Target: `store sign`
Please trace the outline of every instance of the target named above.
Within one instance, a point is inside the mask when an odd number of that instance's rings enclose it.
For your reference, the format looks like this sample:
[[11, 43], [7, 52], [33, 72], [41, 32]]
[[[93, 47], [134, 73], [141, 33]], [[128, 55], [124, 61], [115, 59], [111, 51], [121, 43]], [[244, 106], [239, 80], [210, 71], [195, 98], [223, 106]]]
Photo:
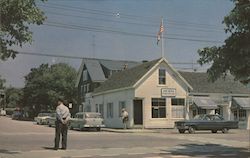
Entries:
[[161, 91], [161, 96], [164, 97], [171, 97], [176, 96], [176, 89], [174, 88], [162, 88]]

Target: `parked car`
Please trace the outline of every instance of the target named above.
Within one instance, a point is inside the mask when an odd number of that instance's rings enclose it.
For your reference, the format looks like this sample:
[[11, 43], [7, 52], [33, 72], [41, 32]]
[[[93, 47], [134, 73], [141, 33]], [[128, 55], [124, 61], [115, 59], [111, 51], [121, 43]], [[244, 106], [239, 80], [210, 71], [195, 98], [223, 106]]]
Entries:
[[175, 122], [175, 127], [178, 129], [179, 133], [185, 133], [186, 129], [189, 133], [195, 133], [195, 130], [211, 130], [213, 134], [214, 133], [217, 133], [217, 131], [222, 131], [223, 133], [227, 133], [229, 129], [237, 129], [238, 127], [238, 121], [228, 121], [224, 120], [222, 116], [218, 115], [214, 115], [204, 114], [202, 115], [196, 115], [193, 119], [189, 120], [179, 121]]
[[12, 119], [15, 120], [22, 120], [24, 117], [24, 115], [23, 111], [19, 110], [15, 110], [14, 112], [13, 110]]
[[81, 130], [86, 129], [94, 128], [98, 131], [100, 131], [102, 127], [105, 127], [104, 123], [104, 119], [102, 117], [100, 113], [90, 112], [78, 112], [80, 113], [76, 113], [75, 117], [69, 120], [71, 129], [75, 129], [76, 128]]
[[51, 115], [53, 113], [39, 113], [37, 117], [34, 118], [34, 119], [36, 123], [41, 125], [45, 124], [45, 126], [48, 122], [47, 121], [49, 120], [47, 120]]
[[47, 125], [50, 127], [55, 126], [56, 117], [56, 113], [51, 113], [51, 115], [47, 118], [46, 119]]

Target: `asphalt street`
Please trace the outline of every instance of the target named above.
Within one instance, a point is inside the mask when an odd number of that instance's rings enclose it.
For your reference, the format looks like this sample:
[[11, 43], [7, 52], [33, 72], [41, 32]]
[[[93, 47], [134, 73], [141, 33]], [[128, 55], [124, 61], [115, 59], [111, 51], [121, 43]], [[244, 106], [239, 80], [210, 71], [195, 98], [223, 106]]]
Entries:
[[162, 130], [155, 130], [151, 133], [123, 133], [107, 132], [103, 131], [99, 132], [91, 131], [82, 131], [70, 130], [68, 136], [68, 147], [67, 151], [61, 150], [56, 151], [52, 150], [53, 146], [54, 135], [55, 129], [44, 125], [37, 125], [33, 122], [12, 120], [6, 117], [0, 117], [0, 158], [63, 158], [105, 158], [103, 157], [125, 158], [129, 157], [134, 158], [152, 158], [175, 157], [246, 157], [250, 157], [249, 146], [249, 134], [247, 130], [233, 130], [226, 134], [219, 133], [213, 134], [209, 132], [198, 132], [195, 134], [180, 134], [176, 131], [172, 129]]

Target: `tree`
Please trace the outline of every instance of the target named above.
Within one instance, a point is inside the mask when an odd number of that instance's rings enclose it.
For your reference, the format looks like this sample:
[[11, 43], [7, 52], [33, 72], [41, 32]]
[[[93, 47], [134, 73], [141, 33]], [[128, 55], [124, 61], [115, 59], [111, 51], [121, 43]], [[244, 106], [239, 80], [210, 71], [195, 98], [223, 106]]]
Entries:
[[[15, 58], [15, 57], [18, 52], [10, 48], [14, 46], [18, 46], [22, 47], [24, 43], [31, 43], [32, 41], [32, 32], [30, 31], [28, 25], [33, 24], [41, 25], [45, 19], [44, 13], [37, 7], [35, 0], [1, 0], [0, 3], [0, 21], [1, 19], [0, 26], [0, 59], [4, 60], [10, 57]], [[46, 0], [40, 0], [43, 2]]]
[[25, 105], [29, 106], [33, 108], [34, 105], [36, 112], [43, 110], [45, 111], [55, 109], [55, 105], [58, 98], [58, 97], [62, 97], [69, 102], [76, 103], [76, 92], [75, 83], [77, 75], [77, 73], [75, 69], [68, 65], [64, 63], [58, 63], [60, 64], [55, 64], [50, 66], [47, 64], [43, 64], [36, 68], [31, 69], [31, 71], [25, 78], [24, 97]]
[[23, 98], [23, 90], [18, 88], [10, 87], [11, 88], [7, 88], [5, 92], [6, 94], [6, 102], [7, 106], [5, 107], [12, 108], [23, 106], [22, 100]]
[[198, 50], [198, 54], [200, 55], [200, 59], [198, 61], [201, 65], [209, 63], [212, 63], [212, 66], [207, 71], [211, 80], [214, 81], [219, 78], [223, 76], [224, 77], [229, 73], [235, 76], [235, 79], [243, 82], [244, 83], [250, 83], [250, 0], [233, 0], [235, 6], [228, 16], [224, 17], [224, 21], [223, 22], [226, 26], [225, 32], [231, 35], [227, 38], [222, 46], [205, 47], [205, 48]]

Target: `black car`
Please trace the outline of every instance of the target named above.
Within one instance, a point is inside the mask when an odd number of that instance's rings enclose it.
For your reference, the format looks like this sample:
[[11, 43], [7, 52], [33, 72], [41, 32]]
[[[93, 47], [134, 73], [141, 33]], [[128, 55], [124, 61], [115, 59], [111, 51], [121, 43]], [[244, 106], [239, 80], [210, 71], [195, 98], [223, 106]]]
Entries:
[[222, 116], [218, 115], [202, 114], [204, 115], [196, 115], [193, 119], [189, 120], [179, 121], [175, 122], [175, 127], [178, 129], [179, 133], [185, 133], [186, 129], [189, 133], [195, 133], [195, 130], [211, 130], [213, 134], [214, 133], [217, 133], [217, 131], [222, 131], [223, 133], [227, 133], [229, 129], [237, 129], [238, 127], [238, 121], [228, 121], [224, 120]]

